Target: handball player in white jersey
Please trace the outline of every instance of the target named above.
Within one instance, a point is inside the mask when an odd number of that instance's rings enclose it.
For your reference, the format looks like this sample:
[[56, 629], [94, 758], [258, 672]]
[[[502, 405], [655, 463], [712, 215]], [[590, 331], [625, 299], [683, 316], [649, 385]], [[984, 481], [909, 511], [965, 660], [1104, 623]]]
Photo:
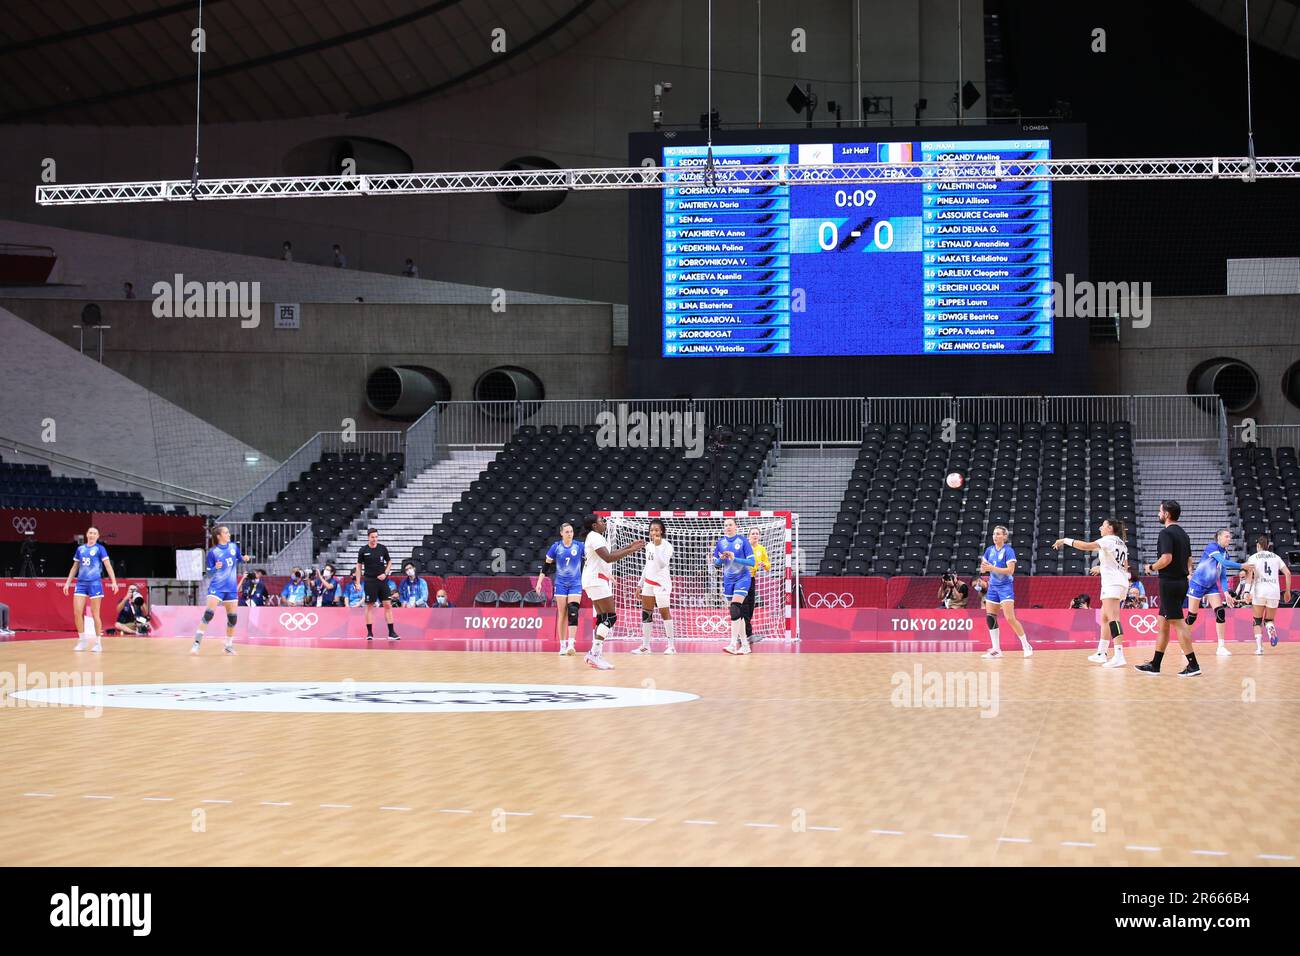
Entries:
[[660, 518], [653, 518], [649, 526], [649, 537], [645, 544], [646, 558], [641, 578], [642, 624], [642, 644], [631, 653], [644, 655], [652, 653], [650, 641], [653, 634], [653, 623], [654, 609], [658, 607], [668, 642], [664, 654], [675, 654], [674, 625], [671, 618], [670, 601], [672, 583], [671, 574], [672, 545], [666, 538], [666, 525]]
[[644, 540], [634, 541], [624, 548], [612, 552], [604, 535], [606, 524], [603, 518], [594, 514], [584, 521], [584, 535], [585, 563], [582, 578], [582, 588], [592, 601], [597, 621], [592, 646], [585, 659], [586, 663], [597, 669], [613, 669], [613, 665], [603, 656], [603, 642], [613, 629], [617, 619], [615, 601], [613, 597], [611, 564], [645, 547]]
[[[1271, 542], [1267, 536], [1260, 534], [1256, 542], [1256, 552], [1246, 560], [1243, 570], [1250, 580], [1254, 639], [1256, 643], [1256, 655], [1262, 654], [1262, 628], [1267, 630], [1271, 646], [1276, 646], [1278, 639], [1275, 623], [1276, 610], [1284, 598], [1286, 603], [1290, 601], [1291, 583], [1291, 572], [1287, 564], [1276, 554], [1270, 550]], [[1278, 577], [1280, 572], [1286, 576], [1286, 588], [1284, 593], [1279, 591]]]
[[[1090, 656], [1089, 660], [1111, 668], [1123, 666], [1125, 662], [1123, 650], [1122, 627], [1119, 617], [1121, 606], [1128, 594], [1130, 583], [1125, 525], [1117, 517], [1102, 520], [1099, 540], [1090, 541], [1067, 538], [1057, 539], [1051, 547], [1058, 550], [1065, 545], [1081, 551], [1098, 551], [1099, 563], [1094, 573], [1100, 573], [1102, 608], [1100, 622], [1101, 630], [1097, 652]], [[1112, 641], [1114, 645], [1114, 653], [1108, 660], [1105, 650]]]

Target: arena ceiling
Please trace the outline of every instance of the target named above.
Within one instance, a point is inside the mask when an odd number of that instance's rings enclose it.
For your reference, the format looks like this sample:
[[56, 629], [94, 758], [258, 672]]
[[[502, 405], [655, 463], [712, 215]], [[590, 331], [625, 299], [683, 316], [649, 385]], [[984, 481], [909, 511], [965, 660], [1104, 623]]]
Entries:
[[[611, 17], [627, 0], [202, 0], [207, 45], [202, 57], [204, 122], [261, 121], [330, 114], [365, 115], [521, 72], [567, 47]], [[161, 125], [193, 122], [195, 106], [195, 60], [190, 32], [197, 26], [199, 0], [6, 0], [0, 24], [0, 122], [114, 125]], [[506, 52], [493, 52], [490, 44], [495, 28], [505, 30]]]

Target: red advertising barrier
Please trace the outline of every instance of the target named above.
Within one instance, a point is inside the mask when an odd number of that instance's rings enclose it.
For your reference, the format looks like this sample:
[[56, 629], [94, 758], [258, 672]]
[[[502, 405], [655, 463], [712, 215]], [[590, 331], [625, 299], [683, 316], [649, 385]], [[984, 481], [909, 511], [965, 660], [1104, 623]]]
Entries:
[[[0, 579], [0, 601], [10, 606], [10, 627], [19, 631], [63, 631], [72, 629], [72, 594], [65, 596], [62, 590], [63, 578], [17, 578], [13, 579]], [[105, 627], [110, 627], [116, 616], [117, 603], [126, 595], [128, 585], [135, 584], [144, 591], [147, 601], [148, 593], [146, 580], [136, 578], [118, 578], [119, 592], [113, 593], [106, 575], [103, 582], [105, 594], [101, 604], [101, 619]]]
[[195, 548], [204, 546], [205, 521], [201, 516], [67, 511], [3, 508], [0, 512], [0, 540], [9, 542], [29, 540], [44, 544], [73, 543], [76, 536], [83, 535], [89, 526], [99, 528], [102, 543], [111, 550], [114, 545]]

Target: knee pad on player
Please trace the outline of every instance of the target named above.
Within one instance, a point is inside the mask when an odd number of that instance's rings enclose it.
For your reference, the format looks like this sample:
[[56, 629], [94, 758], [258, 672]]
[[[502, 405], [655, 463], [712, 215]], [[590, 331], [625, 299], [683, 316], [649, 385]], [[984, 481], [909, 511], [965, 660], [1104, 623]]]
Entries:
[[206, 608], [204, 613], [202, 617], [203, 622], [206, 624], [212, 621], [215, 615], [214, 611], [210, 608]]
[[1256, 630], [1262, 627], [1264, 620], [1262, 617], [1253, 617], [1253, 625]]
[[651, 623], [653, 620], [653, 615], [651, 610], [642, 608], [642, 623]]
[[1119, 638], [1122, 634], [1122, 626], [1118, 620], [1112, 620], [1109, 624], [1110, 633], [1112, 638]]
[[1185, 616], [1184, 619], [1189, 627], [1195, 624], [1197, 616], [1197, 612], [1188, 611]]
[[997, 619], [995, 615], [990, 614], [986, 614], [986, 620], [988, 628], [991, 630], [997, 628]]
[[233, 628], [236, 626], [238, 618], [237, 614], [233, 613], [227, 613], [227, 626]]
[[741, 605], [733, 602], [729, 606], [730, 618], [734, 621], [743, 619], [744, 611]]
[[579, 622], [579, 613], [580, 615], [579, 605], [576, 601], [568, 604], [567, 619], [569, 626], [577, 626]]
[[612, 631], [617, 620], [617, 612], [609, 612], [597, 615], [597, 621], [598, 625], [602, 624]]
[[1224, 606], [1220, 606], [1215, 609], [1214, 614], [1216, 622], [1221, 624], [1226, 622], [1226, 610]]

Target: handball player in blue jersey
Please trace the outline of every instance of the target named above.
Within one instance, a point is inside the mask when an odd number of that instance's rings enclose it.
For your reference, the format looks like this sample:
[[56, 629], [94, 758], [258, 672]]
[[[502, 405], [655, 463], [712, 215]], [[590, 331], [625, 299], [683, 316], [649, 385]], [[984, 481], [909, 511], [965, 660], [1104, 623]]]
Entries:
[[1009, 533], [1005, 526], [999, 525], [993, 529], [993, 544], [984, 551], [980, 565], [980, 573], [989, 575], [989, 587], [984, 599], [984, 603], [991, 644], [991, 649], [982, 656], [988, 660], [1002, 657], [997, 616], [1000, 612], [1019, 639], [1025, 657], [1032, 656], [1033, 650], [1014, 612], [1014, 577], [1017, 563], [1016, 552], [1008, 543]]
[[582, 577], [585, 555], [584, 543], [576, 540], [573, 526], [568, 522], [561, 524], [561, 539], [553, 543], [545, 554], [535, 585], [535, 590], [542, 594], [542, 583], [549, 566], [554, 564], [555, 574], [553, 593], [556, 609], [556, 630], [560, 656], [576, 654], [576, 631], [579, 620], [579, 606], [582, 595]]
[[1188, 610], [1186, 621], [1190, 632], [1202, 604], [1207, 604], [1214, 609], [1218, 645], [1217, 656], [1231, 656], [1225, 644], [1226, 616], [1226, 603], [1224, 593], [1228, 588], [1228, 570], [1240, 570], [1243, 566], [1228, 557], [1227, 548], [1232, 544], [1232, 533], [1227, 529], [1219, 529], [1214, 540], [1205, 546], [1200, 561], [1191, 572], [1188, 585]]
[[723, 651], [736, 655], [750, 654], [751, 649], [745, 628], [745, 602], [752, 584], [752, 570], [755, 564], [754, 552], [747, 536], [740, 533], [735, 519], [728, 517], [724, 523], [723, 536], [717, 540], [713, 553], [713, 565], [723, 570], [723, 593], [729, 603], [729, 609], [732, 639]]
[[236, 624], [239, 586], [239, 564], [251, 560], [248, 556], [243, 555], [238, 544], [231, 541], [231, 534], [228, 527], [221, 526], [216, 529], [216, 545], [207, 552], [206, 565], [209, 581], [205, 611], [195, 633], [191, 654], [198, 654], [207, 624], [214, 618], [217, 604], [224, 604], [226, 613], [226, 631], [225, 654], [235, 655], [233, 643]]
[[[73, 596], [74, 627], [80, 636], [83, 632], [85, 608], [89, 600], [96, 631], [95, 643], [92, 649], [95, 653], [102, 652], [102, 639], [104, 632], [100, 609], [103, 596], [102, 574], [104, 567], [108, 570], [112, 590], [116, 594], [119, 589], [114, 570], [106, 549], [99, 541], [99, 530], [91, 526], [85, 534], [85, 543], [76, 549], [73, 563], [63, 587], [63, 594], [67, 595], [75, 577], [76, 587]], [[85, 650], [87, 641], [83, 635], [73, 649], [77, 651]]]

